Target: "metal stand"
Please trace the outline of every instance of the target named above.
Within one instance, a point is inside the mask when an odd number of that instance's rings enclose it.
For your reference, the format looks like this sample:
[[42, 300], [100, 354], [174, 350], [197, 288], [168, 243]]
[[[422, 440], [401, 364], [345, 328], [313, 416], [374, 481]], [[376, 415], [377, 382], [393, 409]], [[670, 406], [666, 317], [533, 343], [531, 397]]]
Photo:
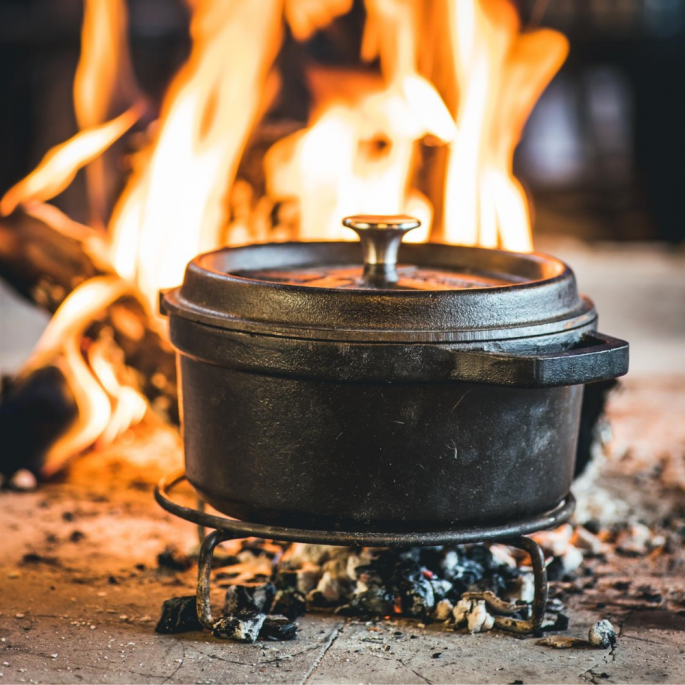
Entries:
[[[180, 472], [162, 479], [155, 489], [155, 500], [167, 511], [197, 525], [201, 543], [198, 566], [197, 599], [198, 618], [205, 627], [211, 630], [214, 624], [210, 602], [210, 575], [214, 550], [218, 544], [233, 539], [252, 537], [282, 541], [345, 546], [384, 547], [427, 546], [497, 541], [526, 551], [531, 556], [534, 578], [534, 594], [530, 618], [526, 620], [512, 618], [511, 614], [521, 610], [521, 605], [504, 601], [491, 592], [467, 593], [462, 598], [484, 601], [489, 609], [496, 613], [495, 627], [520, 634], [533, 633], [540, 629], [543, 623], [548, 594], [547, 574], [543, 552], [534, 540], [527, 538], [526, 534], [560, 525], [569, 519], [575, 507], [575, 501], [570, 494], [553, 510], [529, 519], [492, 527], [466, 527], [418, 533], [388, 533], [309, 530], [252, 523], [206, 513], [202, 501], [196, 510], [172, 501], [169, 492], [187, 478]], [[204, 534], [204, 528], [214, 528], [208, 535]]]

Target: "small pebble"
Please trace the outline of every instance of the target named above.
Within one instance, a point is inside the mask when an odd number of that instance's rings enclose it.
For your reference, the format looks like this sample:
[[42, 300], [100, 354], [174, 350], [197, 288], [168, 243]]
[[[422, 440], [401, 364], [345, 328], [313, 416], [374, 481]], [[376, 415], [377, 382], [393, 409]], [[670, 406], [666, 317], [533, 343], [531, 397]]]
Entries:
[[588, 640], [590, 644], [599, 648], [606, 649], [612, 647], [616, 644], [616, 634], [612, 625], [608, 620], [601, 620], [589, 629]]
[[27, 469], [18, 469], [9, 481], [9, 487], [15, 490], [23, 492], [27, 492], [35, 490], [37, 487], [37, 480], [34, 474]]

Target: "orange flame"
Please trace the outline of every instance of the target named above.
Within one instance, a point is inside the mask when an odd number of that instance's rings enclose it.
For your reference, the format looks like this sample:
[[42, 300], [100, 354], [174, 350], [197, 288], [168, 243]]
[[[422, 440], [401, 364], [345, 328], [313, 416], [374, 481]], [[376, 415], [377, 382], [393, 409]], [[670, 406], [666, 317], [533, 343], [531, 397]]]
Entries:
[[[426, 198], [411, 185], [418, 142], [428, 134], [443, 142], [451, 140], [455, 133], [454, 122], [434, 87], [418, 74], [416, 60], [417, 39], [414, 21], [415, 10], [411, 3], [384, 0], [369, 0], [366, 7], [369, 13], [361, 55], [367, 61], [380, 57], [384, 83], [371, 85], [356, 73], [323, 74], [312, 84], [314, 92], [324, 92], [323, 101], [317, 102], [310, 128], [279, 141], [265, 157], [267, 191], [276, 199], [296, 196], [300, 203], [299, 238], [306, 240], [320, 238], [353, 239], [351, 233], [341, 227], [340, 220], [346, 215], [359, 213], [382, 214], [412, 213], [422, 220], [423, 228], [409, 238], [415, 241], [426, 240], [430, 230], [432, 210]], [[332, 76], [348, 82], [332, 94], [325, 93], [326, 81]], [[349, 102], [340, 102], [340, 90], [354, 93]]]
[[[128, 49], [128, 18], [126, 0], [84, 0], [84, 12], [81, 36], [81, 52], [74, 79], [74, 107], [77, 121], [81, 129], [87, 129], [101, 124], [140, 100]], [[106, 160], [98, 157], [86, 168], [86, 178], [91, 221], [102, 229], [105, 223], [108, 196], [118, 181], [112, 173], [107, 173]]]
[[180, 284], [187, 263], [192, 256], [220, 245], [226, 218], [226, 195], [233, 180], [248, 134], [263, 105], [261, 93], [280, 44], [282, 3], [278, 0], [221, 0], [217, 2], [201, 2], [196, 5], [191, 26], [193, 48], [188, 62], [176, 78], [165, 100], [157, 139], [148, 157], [131, 179], [115, 211], [111, 224], [114, 264], [120, 275], [135, 281], [151, 303], [155, 303], [159, 289]]
[[65, 142], [50, 150], [33, 172], [10, 189], [0, 201], [0, 215], [6, 216], [12, 212], [21, 204], [49, 200], [63, 191], [73, 180], [78, 170], [96, 158], [127, 131], [141, 116], [141, 107], [134, 106], [116, 118], [106, 123], [80, 132]]
[[97, 126], [110, 118], [113, 109], [124, 109], [139, 98], [129, 54], [127, 36], [128, 19], [125, 0], [84, 0], [84, 12], [81, 36], [81, 53], [74, 80], [74, 102], [77, 121], [81, 129]]
[[513, 154], [526, 120], [536, 100], [566, 57], [568, 46], [566, 39], [555, 31], [543, 30], [521, 35], [518, 16], [512, 4], [506, 0], [461, 0], [449, 4], [452, 46], [459, 102], [457, 114], [458, 135], [450, 150], [445, 189], [445, 225], [434, 235], [452, 243], [490, 247], [500, 246], [513, 251], [532, 251], [532, 242], [528, 206], [524, 191], [512, 173]]
[[[142, 397], [133, 400], [129, 392], [124, 397], [103, 367], [102, 356], [96, 351], [93, 370], [80, 347], [86, 330], [105, 308], [124, 295], [133, 293], [131, 285], [116, 276], [104, 276], [90, 279], [76, 288], [62, 304], [51, 320], [22, 372], [23, 376], [45, 366], [55, 366], [62, 371], [76, 403], [78, 415], [72, 426], [51, 446], [46, 456], [42, 474], [49, 476], [56, 472], [72, 457], [90, 446], [99, 438], [106, 436], [110, 438], [122, 430], [122, 416], [126, 410], [131, 423], [142, 418], [140, 401]], [[131, 408], [118, 410], [118, 426], [110, 428], [113, 411], [111, 397], [116, 398], [114, 414], [121, 402], [127, 402]]]

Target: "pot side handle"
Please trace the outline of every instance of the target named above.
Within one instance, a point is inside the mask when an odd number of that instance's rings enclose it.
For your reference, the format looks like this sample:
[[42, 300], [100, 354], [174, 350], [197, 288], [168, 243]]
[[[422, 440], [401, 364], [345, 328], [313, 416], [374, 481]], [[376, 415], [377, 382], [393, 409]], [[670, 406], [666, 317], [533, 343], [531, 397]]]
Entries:
[[450, 374], [450, 379], [456, 381], [492, 384], [523, 388], [542, 388], [575, 385], [612, 379], [627, 374], [629, 359], [629, 343], [600, 333], [586, 334], [571, 350], [531, 355], [483, 352], [457, 351], [453, 352], [454, 367]]

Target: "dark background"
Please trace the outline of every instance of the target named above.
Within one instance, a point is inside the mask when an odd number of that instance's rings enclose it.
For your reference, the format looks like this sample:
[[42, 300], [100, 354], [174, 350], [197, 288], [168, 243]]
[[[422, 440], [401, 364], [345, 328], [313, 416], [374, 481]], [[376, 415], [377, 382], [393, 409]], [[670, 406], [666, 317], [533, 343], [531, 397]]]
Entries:
[[[563, 31], [572, 42], [569, 59], [535, 109], [516, 157], [516, 171], [534, 196], [536, 232], [573, 235], [589, 240], [665, 240], [678, 245], [685, 239], [683, 214], [685, 146], [685, 0], [522, 0], [519, 4], [524, 23], [548, 25]], [[72, 84], [79, 51], [82, 0], [0, 0], [0, 194], [32, 169], [48, 148], [76, 133], [72, 101]], [[189, 49], [188, 13], [182, 0], [129, 0], [132, 55], [138, 81], [153, 101], [159, 101], [171, 76], [182, 63]], [[304, 48], [286, 40], [285, 51], [306, 49], [317, 60], [346, 59], [356, 53], [355, 27], [363, 21], [363, 8], [358, 1], [351, 16], [341, 19], [334, 36], [354, 35], [345, 46], [328, 36], [319, 36]], [[72, 217], [85, 221], [82, 178], [56, 201]], [[306, 116], [305, 93], [301, 92], [288, 115]], [[289, 85], [298, 93], [297, 75]]]

